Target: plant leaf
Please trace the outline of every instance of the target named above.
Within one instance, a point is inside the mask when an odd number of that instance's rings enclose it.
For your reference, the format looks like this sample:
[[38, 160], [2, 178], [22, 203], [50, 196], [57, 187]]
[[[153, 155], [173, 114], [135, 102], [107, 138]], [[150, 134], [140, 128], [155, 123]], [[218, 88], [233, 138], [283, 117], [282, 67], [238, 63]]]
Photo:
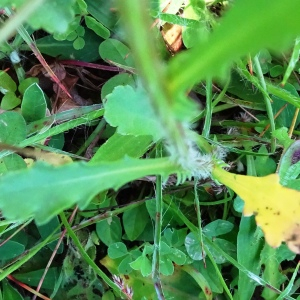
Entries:
[[268, 244], [273, 247], [279, 247], [282, 241], [286, 242], [291, 251], [296, 253], [300, 253], [300, 192], [283, 186], [279, 182], [279, 174], [273, 174], [262, 177], [258, 177], [238, 175], [227, 172], [219, 167], [215, 167], [212, 173], [215, 179], [229, 187], [233, 190], [244, 200], [245, 204], [243, 214], [247, 216], [255, 215], [257, 225], [261, 227], [265, 235], [265, 238]]
[[[63, 166], [55, 167], [39, 162], [30, 168], [7, 173], [0, 178], [0, 207], [4, 217], [10, 220], [23, 220], [34, 217], [38, 225], [47, 223], [50, 219], [65, 209], [69, 208], [76, 204], [82, 209], [88, 205], [92, 198], [100, 192], [112, 188], [116, 189], [124, 184], [135, 179], [148, 175], [155, 174], [159, 174], [165, 177], [170, 174], [178, 172], [178, 166], [168, 160], [167, 158], [143, 160], [127, 158], [120, 161], [91, 165], [81, 162], [68, 164]], [[18, 184], [12, 185], [12, 181]]]
[[163, 137], [163, 133], [164, 131], [159, 122], [150, 103], [146, 92], [140, 87], [135, 90], [130, 86], [119, 86], [114, 89], [113, 93], [107, 96], [107, 101], [105, 105], [105, 117], [108, 123], [112, 126], [118, 126], [117, 132], [124, 135], [129, 134], [137, 136], [142, 135], [152, 135], [155, 141], [156, 141]]

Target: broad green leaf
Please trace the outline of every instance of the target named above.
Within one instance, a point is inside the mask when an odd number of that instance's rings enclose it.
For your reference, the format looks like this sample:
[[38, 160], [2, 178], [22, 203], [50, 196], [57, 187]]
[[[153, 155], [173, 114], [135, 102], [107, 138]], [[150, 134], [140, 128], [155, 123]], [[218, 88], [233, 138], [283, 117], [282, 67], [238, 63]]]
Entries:
[[75, 50], [79, 50], [84, 48], [85, 44], [85, 40], [81, 37], [77, 37], [73, 42], [73, 46]]
[[[60, 225], [60, 223], [57, 216], [56, 216], [44, 225], [37, 226], [37, 228], [42, 238], [42, 239], [46, 239], [49, 235], [53, 234], [54, 230], [58, 228]], [[54, 250], [57, 244], [57, 241], [55, 241], [47, 245], [52, 251]], [[62, 242], [57, 250], [57, 253], [60, 254], [63, 252], [64, 247]], [[57, 233], [60, 233], [60, 230], [57, 230]]]
[[12, 287], [6, 279], [4, 280], [3, 281], [3, 286], [2, 284], [3, 290], [3, 299], [6, 300], [4, 299], [22, 300], [24, 299], [16, 289]]
[[[300, 9], [300, 3], [298, 0], [276, 1], [268, 0], [264, 1], [256, 0], [249, 0], [247, 1], [238, 1], [227, 11], [221, 19], [220, 23], [206, 41], [201, 40], [201, 36], [194, 38], [199, 40], [193, 48], [188, 50], [174, 58], [169, 66], [170, 86], [173, 92], [184, 91], [195, 83], [210, 76], [214, 76], [224, 74], [225, 69], [234, 60], [249, 53], [255, 53], [264, 48], [271, 48], [278, 51], [286, 47], [299, 35], [300, 29], [300, 22], [298, 16], [298, 12]], [[276, 14], [276, 22], [273, 21]], [[256, 20], [254, 26], [252, 20]]]
[[[33, 216], [38, 224], [46, 224], [51, 218], [59, 213], [63, 210], [71, 207], [77, 203], [81, 209], [86, 207], [95, 195], [110, 188], [117, 189], [126, 183], [138, 178], [151, 174], [159, 174], [165, 177], [170, 174], [179, 172], [178, 167], [165, 158], [157, 159], [140, 160], [127, 158], [123, 160], [114, 162], [91, 165], [81, 162], [68, 164], [63, 166], [55, 167], [40, 162], [28, 169], [10, 172], [0, 177], [0, 208], [4, 216], [9, 220], [25, 220]], [[18, 185], [11, 185], [11, 181], [17, 181]], [[14, 209], [18, 206], [18, 210]]]
[[111, 244], [108, 248], [108, 254], [110, 258], [114, 259], [125, 256], [127, 254], [128, 254], [127, 248], [125, 244], [121, 242], [116, 242], [118, 243]]
[[29, 86], [30, 86], [35, 83], [38, 84], [39, 80], [38, 78], [34, 77], [29, 77], [20, 82], [19, 86], [18, 87], [18, 91], [23, 95]]
[[198, 237], [192, 232], [186, 236], [185, 242], [185, 246], [188, 254], [193, 260], [201, 260], [203, 259], [203, 255], [202, 251], [201, 244]]
[[125, 231], [126, 234], [130, 241], [134, 241], [144, 230], [147, 223], [149, 219], [149, 216], [146, 208], [145, 205], [141, 205], [141, 206], [134, 208], [130, 210], [126, 210], [123, 215], [122, 219]]
[[61, 33], [65, 32], [68, 28], [69, 24], [73, 19], [75, 14], [74, 10], [74, 6], [75, 0], [50, 0], [52, 1], [46, 0], [39, 8], [27, 21], [29, 25], [35, 29], [43, 29], [51, 33], [57, 32]]
[[161, 274], [165, 276], [169, 276], [173, 274], [174, 272], [174, 266], [171, 259], [166, 255], [162, 255], [160, 258], [159, 269]]
[[18, 98], [15, 94], [15, 93], [8, 91], [3, 97], [1, 103], [1, 109], [6, 110], [10, 110], [18, 106], [21, 102], [20, 98]]
[[88, 12], [97, 20], [102, 23], [105, 27], [114, 32], [114, 28], [119, 18], [117, 14], [111, 9], [111, 2], [107, 1], [96, 2], [93, 0], [84, 0], [87, 5]]
[[120, 274], [128, 274], [132, 272], [132, 268], [131, 268], [130, 264], [133, 260], [132, 256], [131, 255], [127, 255], [120, 263], [118, 267], [118, 270]]
[[99, 222], [96, 225], [96, 230], [97, 234], [100, 239], [105, 245], [109, 246], [114, 243], [120, 242], [122, 235], [122, 230], [121, 223], [119, 218], [115, 216], [112, 217]]
[[7, 261], [21, 254], [25, 249], [24, 245], [21, 244], [15, 241], [8, 240], [10, 241], [6, 241], [0, 248], [0, 261], [5, 262], [3, 261]]
[[[65, 40], [63, 41], [58, 41], [54, 39], [52, 35], [49, 35], [36, 40], [36, 43], [41, 53], [49, 55], [53, 57], [59, 56], [60, 59], [73, 59], [80, 60], [88, 62], [94, 61], [99, 59], [100, 57], [98, 49], [99, 44], [104, 40], [97, 35], [92, 31], [87, 28], [84, 36], [85, 44], [84, 48], [79, 50], [75, 50], [73, 46], [73, 42]], [[21, 45], [20, 49], [29, 51], [29, 49], [27, 45]]]
[[[264, 267], [262, 278], [268, 282], [273, 286], [278, 289], [280, 289], [281, 285], [287, 280], [287, 276], [283, 274], [281, 270], [278, 267], [283, 261], [288, 260], [294, 260], [296, 255], [289, 250], [286, 245], [283, 244], [279, 247], [275, 249], [270, 247], [267, 243], [261, 253], [261, 263]], [[263, 289], [262, 297], [265, 299], [277, 299], [277, 293], [271, 289], [267, 288]]]
[[15, 92], [17, 88], [17, 86], [15, 82], [13, 80], [6, 72], [2, 71], [0, 73], [0, 92], [3, 94], [5, 94], [10, 91], [11, 92]]
[[16, 154], [13, 153], [0, 159], [0, 174], [2, 174], [8, 171], [12, 171], [17, 170], [24, 168], [28, 167], [27, 166], [23, 158]]
[[105, 104], [105, 117], [108, 123], [112, 126], [117, 127], [117, 132], [124, 135], [129, 134], [137, 136], [142, 135], [152, 135], [155, 141], [156, 141], [164, 137], [163, 134], [164, 131], [160, 124], [150, 103], [147, 93], [141, 87], [134, 89], [130, 86], [119, 86], [114, 89], [113, 93], [106, 97], [107, 101]]
[[22, 141], [26, 138], [26, 124], [24, 119], [19, 113], [13, 112], [6, 112], [1, 114], [0, 115], [0, 142], [13, 145], [18, 143]]
[[203, 232], [206, 236], [210, 237], [214, 237], [225, 234], [229, 232], [233, 229], [234, 225], [230, 222], [225, 220], [216, 220], [212, 222], [211, 222], [203, 228]]
[[214, 299], [211, 297], [213, 296], [211, 288], [209, 283], [203, 275], [196, 270], [190, 265], [187, 265], [182, 268], [182, 269], [190, 275], [197, 283], [201, 288], [205, 296], [205, 298], [206, 300], [210, 300]]
[[[35, 287], [38, 286], [40, 279], [44, 272], [44, 269], [38, 269], [40, 270], [36, 270], [25, 273], [14, 274], [15, 278], [25, 283]], [[56, 281], [58, 280], [58, 276], [59, 276], [57, 268], [53, 267], [50, 267], [46, 275], [45, 279], [43, 283], [43, 287], [49, 289], [53, 289], [54, 286]]]
[[300, 192], [296, 190], [282, 186], [279, 182], [279, 174], [273, 174], [262, 177], [247, 176], [234, 174], [227, 172], [219, 167], [215, 167], [212, 173], [215, 179], [231, 188], [244, 200], [245, 204], [243, 213], [246, 217], [255, 214], [256, 224], [261, 227], [264, 233], [266, 241], [270, 246], [275, 247], [280, 246], [281, 242], [285, 241], [290, 249], [296, 253], [300, 253], [300, 248], [299, 244], [300, 238], [300, 226], [299, 222], [300, 216]]
[[132, 67], [134, 66], [132, 54], [130, 50], [126, 45], [119, 41], [115, 39], [107, 39], [101, 43], [99, 47], [99, 51], [100, 55], [103, 60], [109, 60], [116, 63], [123, 65]]
[[87, 27], [94, 31], [97, 35], [105, 39], [109, 38], [110, 34], [110, 31], [104, 26], [94, 18], [89, 16], [85, 16], [85, 20]]
[[139, 158], [148, 150], [152, 143], [152, 136], [139, 136], [127, 135], [123, 135], [116, 133], [108, 139], [97, 151], [90, 161], [91, 164], [107, 161], [115, 161], [123, 158], [127, 156], [135, 158]]
[[22, 114], [25, 119], [27, 122], [31, 122], [44, 118], [46, 115], [46, 108], [47, 106], [45, 97], [43, 92], [41, 88], [35, 83], [31, 85], [25, 90], [22, 102], [21, 108]]
[[[259, 275], [260, 271], [260, 255], [264, 242], [260, 235], [257, 233], [260, 231], [257, 227], [255, 221], [253, 217], [249, 218], [242, 216], [241, 221], [239, 226], [239, 230], [237, 238], [237, 259], [239, 263], [247, 268], [248, 270], [257, 275]], [[238, 294], [240, 300], [246, 300], [251, 299], [256, 286], [255, 282], [251, 280], [248, 275], [240, 271], [239, 270], [238, 283]]]
[[135, 270], [140, 270], [143, 276], [146, 277], [150, 275], [151, 273], [151, 263], [149, 259], [144, 255], [139, 256], [136, 260], [129, 264]]
[[106, 96], [113, 92], [113, 89], [118, 86], [124, 86], [129, 85], [133, 87], [135, 86], [135, 82], [132, 74], [126, 73], [121, 73], [111, 78], [107, 81], [104, 84], [101, 89], [101, 99], [104, 100]]
[[263, 156], [257, 156], [254, 161], [257, 176], [263, 176], [268, 175], [275, 172], [277, 167], [276, 163], [273, 159], [268, 156], [268, 151], [265, 145], [263, 145], [259, 148], [258, 153], [263, 153], [267, 155]]
[[174, 248], [171, 248], [171, 252], [172, 253], [168, 254], [168, 256], [172, 261], [178, 265], [183, 265], [186, 261], [186, 254], [178, 249]]

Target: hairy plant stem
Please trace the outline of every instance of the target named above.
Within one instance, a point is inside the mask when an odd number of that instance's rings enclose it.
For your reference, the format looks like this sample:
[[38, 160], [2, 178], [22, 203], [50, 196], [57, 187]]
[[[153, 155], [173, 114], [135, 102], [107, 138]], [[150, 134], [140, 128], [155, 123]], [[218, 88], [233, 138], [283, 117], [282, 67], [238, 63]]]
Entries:
[[156, 179], [156, 210], [155, 227], [154, 242], [154, 246], [152, 264], [152, 277], [154, 284], [154, 285], [158, 299], [161, 300], [165, 299], [163, 292], [162, 285], [160, 277], [160, 250], [161, 240], [162, 218], [163, 209], [162, 188], [162, 180], [161, 176], [157, 176]]
[[166, 69], [163, 61], [159, 59], [153, 38], [150, 31], [150, 23], [148, 13], [147, 1], [143, 0], [131, 0], [125, 1], [119, 0], [118, 2], [121, 14], [122, 14], [124, 27], [126, 29], [137, 68], [145, 86], [149, 93], [151, 100], [151, 104], [165, 132], [164, 132], [167, 143], [173, 156], [183, 159], [188, 158], [189, 149], [190, 145], [187, 141], [189, 140], [187, 130], [176, 116], [174, 111], [176, 103], [175, 95], [170, 94], [168, 86], [168, 79], [166, 76]]

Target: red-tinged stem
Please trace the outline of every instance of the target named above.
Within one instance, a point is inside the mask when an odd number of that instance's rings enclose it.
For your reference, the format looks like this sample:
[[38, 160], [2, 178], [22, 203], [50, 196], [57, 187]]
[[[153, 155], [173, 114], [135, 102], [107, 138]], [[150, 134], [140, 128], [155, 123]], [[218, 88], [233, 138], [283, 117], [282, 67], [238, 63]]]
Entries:
[[56, 75], [45, 60], [39, 50], [34, 43], [29, 43], [28, 45], [31, 49], [39, 61], [48, 73], [53, 80], [67, 95], [69, 97], [72, 99], [72, 97], [64, 85], [60, 81]]
[[97, 69], [109, 71], [116, 72], [120, 72], [122, 69], [118, 67], [113, 66], [109, 66], [97, 64], [85, 62], [77, 60], [59, 60], [59, 63], [65, 65], [71, 65], [83, 67]]
[[42, 299], [47, 300], [51, 300], [51, 299], [37, 292], [33, 289], [27, 285], [21, 282], [16, 279], [11, 275], [8, 275], [7, 278], [19, 285], [21, 287], [34, 294]]

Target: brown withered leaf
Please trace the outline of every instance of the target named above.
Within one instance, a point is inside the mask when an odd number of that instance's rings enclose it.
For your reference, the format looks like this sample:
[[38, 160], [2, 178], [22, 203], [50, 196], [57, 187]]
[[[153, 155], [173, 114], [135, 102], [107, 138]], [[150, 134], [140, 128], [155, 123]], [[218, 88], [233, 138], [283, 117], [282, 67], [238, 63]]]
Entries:
[[167, 45], [167, 46], [172, 53], [174, 53], [178, 52], [181, 48], [183, 44], [182, 39], [182, 26], [175, 24], [171, 24], [167, 23], [163, 25], [161, 32], [164, 39]]

